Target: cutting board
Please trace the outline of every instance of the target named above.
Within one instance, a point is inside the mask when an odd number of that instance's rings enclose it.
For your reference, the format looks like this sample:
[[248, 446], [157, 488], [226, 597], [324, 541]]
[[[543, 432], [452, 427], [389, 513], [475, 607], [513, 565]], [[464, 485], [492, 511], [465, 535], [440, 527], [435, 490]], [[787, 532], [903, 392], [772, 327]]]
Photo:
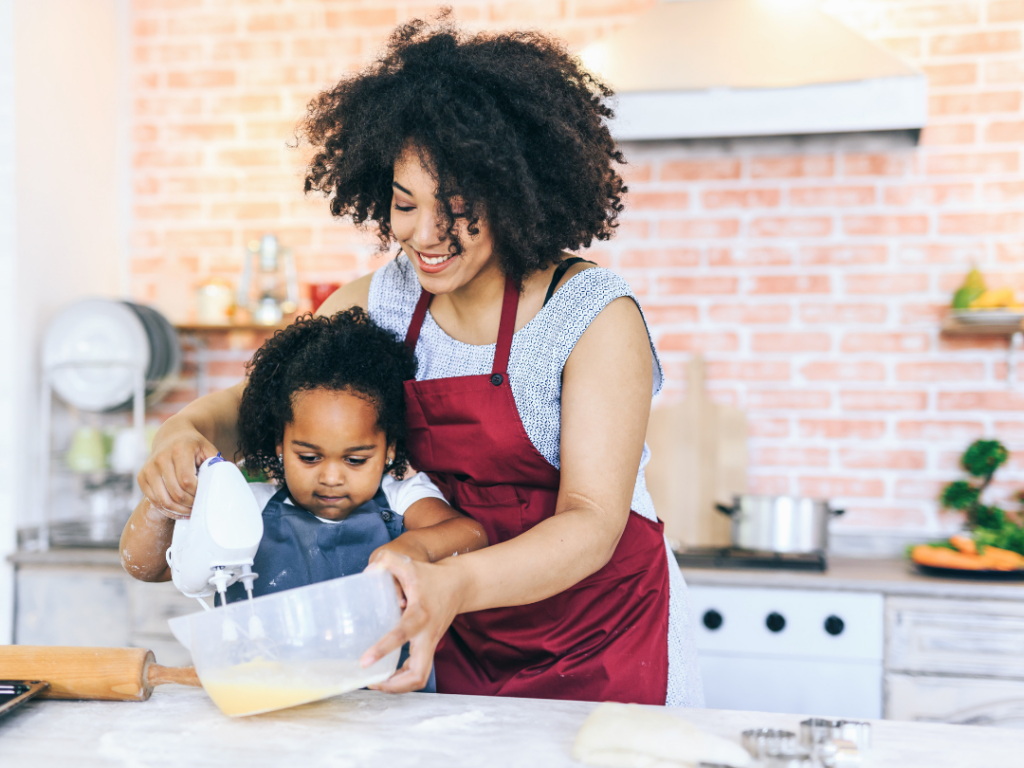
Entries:
[[705, 360], [696, 354], [687, 365], [687, 392], [683, 402], [652, 409], [646, 438], [652, 455], [644, 475], [658, 515], [665, 524], [665, 532], [674, 547], [727, 546], [731, 542], [729, 518], [715, 510], [715, 502], [730, 503], [733, 495], [747, 492], [747, 422], [745, 413], [738, 408], [713, 402], [707, 394]]

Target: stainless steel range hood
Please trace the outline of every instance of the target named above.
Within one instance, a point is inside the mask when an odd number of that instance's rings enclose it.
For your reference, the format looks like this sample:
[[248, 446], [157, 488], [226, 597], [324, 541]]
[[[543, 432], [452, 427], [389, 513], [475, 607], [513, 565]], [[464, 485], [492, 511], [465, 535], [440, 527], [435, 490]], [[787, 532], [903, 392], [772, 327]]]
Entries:
[[639, 140], [903, 130], [923, 128], [927, 114], [927, 88], [924, 74], [821, 11], [812, 0], [664, 0], [621, 30], [583, 50], [580, 56], [586, 66], [616, 90], [619, 99], [612, 131], [618, 140]]

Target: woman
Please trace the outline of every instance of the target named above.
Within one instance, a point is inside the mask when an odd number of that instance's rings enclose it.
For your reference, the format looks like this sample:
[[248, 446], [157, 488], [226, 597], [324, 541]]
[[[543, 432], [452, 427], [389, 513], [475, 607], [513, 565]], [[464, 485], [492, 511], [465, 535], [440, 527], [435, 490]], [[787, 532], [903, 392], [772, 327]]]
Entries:
[[[396, 30], [382, 59], [312, 101], [303, 132], [315, 149], [305, 187], [329, 195], [332, 214], [377, 225], [383, 247], [398, 241], [400, 255], [380, 270], [344, 286], [319, 309], [323, 315], [358, 305], [417, 351], [418, 379], [405, 383], [413, 466], [430, 473], [456, 508], [483, 524], [492, 547], [434, 564], [415, 563], [386, 552], [370, 566], [389, 569], [408, 600], [400, 626], [366, 654], [365, 664], [411, 641], [411, 659], [381, 690], [396, 692], [421, 689], [435, 660], [439, 692], [702, 706], [703, 702], [685, 591], [644, 484], [645, 434], [651, 397], [661, 386], [662, 372], [635, 298], [623, 279], [564, 254], [612, 235], [625, 186], [612, 164], [624, 162], [605, 125], [609, 93], [554, 41], [534, 33], [464, 37], [445, 24], [434, 30], [417, 21]], [[138, 482], [149, 499], [172, 515], [189, 512], [196, 465], [218, 450], [235, 453], [240, 385], [193, 402], [161, 428]]]

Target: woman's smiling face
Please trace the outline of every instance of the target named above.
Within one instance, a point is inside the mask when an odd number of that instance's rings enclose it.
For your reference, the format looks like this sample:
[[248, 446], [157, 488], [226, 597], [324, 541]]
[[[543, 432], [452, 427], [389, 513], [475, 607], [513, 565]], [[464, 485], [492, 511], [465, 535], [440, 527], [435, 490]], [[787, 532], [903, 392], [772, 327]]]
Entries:
[[[436, 195], [437, 183], [413, 146], [407, 146], [395, 163], [391, 212], [391, 230], [415, 268], [422, 287], [431, 294], [447, 294], [462, 288], [483, 272], [499, 268], [493, 250], [493, 239], [485, 219], [481, 217], [477, 224], [478, 234], [470, 235], [466, 218], [457, 218], [455, 231], [463, 247], [462, 253], [456, 256], [450, 255], [448, 237]], [[452, 203], [453, 212], [458, 215], [460, 210], [459, 201], [455, 199]]]

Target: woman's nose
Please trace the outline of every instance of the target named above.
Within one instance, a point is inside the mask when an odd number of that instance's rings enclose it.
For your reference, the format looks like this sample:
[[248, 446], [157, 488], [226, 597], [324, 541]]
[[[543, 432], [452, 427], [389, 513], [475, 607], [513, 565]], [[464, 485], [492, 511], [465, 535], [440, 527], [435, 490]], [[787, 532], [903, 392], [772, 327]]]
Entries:
[[432, 246], [438, 244], [437, 218], [434, 214], [421, 208], [416, 222], [415, 233], [416, 242], [420, 246], [420, 250], [424, 250], [429, 251]]

